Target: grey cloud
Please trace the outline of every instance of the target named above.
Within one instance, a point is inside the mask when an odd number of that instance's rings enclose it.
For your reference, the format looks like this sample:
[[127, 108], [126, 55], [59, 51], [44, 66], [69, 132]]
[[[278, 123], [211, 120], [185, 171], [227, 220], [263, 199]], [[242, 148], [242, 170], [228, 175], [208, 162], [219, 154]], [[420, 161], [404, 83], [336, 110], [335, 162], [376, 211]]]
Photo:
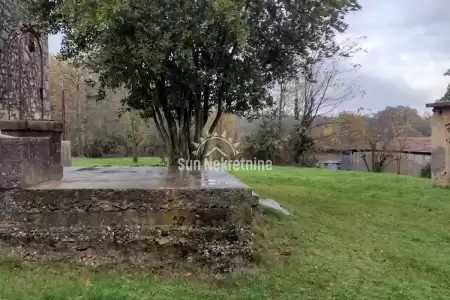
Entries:
[[360, 0], [363, 10], [349, 16], [347, 20], [350, 25], [348, 35], [352, 38], [363, 36], [367, 37], [365, 44], [368, 48], [368, 54], [357, 57], [357, 62], [362, 65], [362, 73], [361, 84], [365, 87], [366, 95], [360, 102], [354, 101], [346, 106], [354, 110], [360, 106], [376, 109], [380, 109], [387, 105], [409, 105], [421, 111], [425, 111], [424, 104], [433, 100], [444, 91], [448, 82], [443, 76], [443, 72], [450, 67], [450, 36], [447, 31], [450, 26], [450, 19], [447, 14], [450, 10], [450, 0]]
[[450, 1], [444, 0], [359, 0], [363, 8], [361, 12], [356, 13], [351, 17], [355, 22], [364, 27], [375, 29], [390, 27], [399, 28], [412, 28], [426, 24], [434, 24], [449, 23], [447, 16], [450, 9]]
[[359, 108], [369, 109], [373, 111], [377, 111], [382, 109], [387, 106], [407, 105], [421, 112], [425, 111], [425, 105], [427, 97], [426, 93], [422, 91], [417, 91], [410, 88], [407, 83], [400, 81], [392, 81], [388, 80], [368, 74], [361, 74], [358, 83], [364, 93], [362, 97], [343, 103], [340, 109], [354, 111]]
[[448, 28], [450, 28], [450, 20], [447, 13], [450, 12], [450, 1], [443, 0], [360, 0], [363, 10], [351, 15], [348, 19], [350, 26], [350, 32], [355, 35], [364, 35], [369, 37], [385, 36], [393, 38], [397, 46], [408, 46], [411, 51], [442, 51], [450, 49], [450, 35], [448, 35]]

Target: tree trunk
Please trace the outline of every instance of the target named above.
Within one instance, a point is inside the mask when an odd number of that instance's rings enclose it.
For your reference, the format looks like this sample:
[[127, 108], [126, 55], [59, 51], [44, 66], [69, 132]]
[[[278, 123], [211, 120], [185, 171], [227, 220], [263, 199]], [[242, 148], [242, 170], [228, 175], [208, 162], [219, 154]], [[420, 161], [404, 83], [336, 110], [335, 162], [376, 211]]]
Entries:
[[300, 117], [300, 109], [299, 88], [299, 84], [300, 86], [299, 80], [300, 79], [296, 78], [295, 85], [295, 90], [294, 115], [294, 119], [297, 121], [299, 121]]
[[281, 133], [281, 128], [283, 115], [283, 111], [284, 97], [284, 83], [282, 80], [280, 83], [280, 91], [279, 108], [279, 129]]
[[372, 170], [369, 166], [368, 162], [367, 161], [367, 155], [365, 153], [361, 152], [361, 156], [365, 165], [365, 166], [367, 170], [367, 172], [372, 172]]
[[129, 115], [131, 123], [132, 137], [132, 143], [133, 159], [133, 163], [138, 163], [137, 143], [136, 130], [136, 120], [132, 112], [130, 112]]
[[[154, 120], [158, 132], [164, 141], [166, 155], [167, 157], [167, 166], [178, 166], [180, 157], [188, 161], [191, 158], [190, 147], [181, 145], [183, 142], [186, 146], [192, 143], [190, 132], [190, 124], [183, 126], [181, 131], [176, 130], [169, 133], [171, 129], [167, 127], [163, 120], [157, 111], [157, 116]], [[174, 138], [170, 141], [169, 135], [172, 135]]]
[[170, 149], [168, 153], [167, 165], [170, 167], [174, 166], [178, 166], [181, 158], [186, 158], [181, 155], [180, 154], [179, 152], [172, 149]]

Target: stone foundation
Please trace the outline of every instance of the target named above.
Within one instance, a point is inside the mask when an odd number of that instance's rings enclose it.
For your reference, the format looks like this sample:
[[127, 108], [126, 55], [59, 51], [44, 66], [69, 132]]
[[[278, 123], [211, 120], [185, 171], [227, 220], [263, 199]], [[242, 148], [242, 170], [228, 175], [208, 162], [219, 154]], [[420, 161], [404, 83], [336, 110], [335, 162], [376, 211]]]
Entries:
[[186, 262], [192, 262], [220, 271], [226, 271], [250, 261], [252, 253], [252, 241], [250, 228], [257, 202], [250, 189], [227, 173], [218, 171], [184, 172], [162, 168], [141, 167], [137, 168], [66, 168], [64, 178], [60, 181], [51, 181], [26, 189], [5, 190], [0, 192], [0, 240], [4, 249], [19, 249], [26, 257], [55, 259], [95, 265], [124, 264], [141, 267], [158, 267]]

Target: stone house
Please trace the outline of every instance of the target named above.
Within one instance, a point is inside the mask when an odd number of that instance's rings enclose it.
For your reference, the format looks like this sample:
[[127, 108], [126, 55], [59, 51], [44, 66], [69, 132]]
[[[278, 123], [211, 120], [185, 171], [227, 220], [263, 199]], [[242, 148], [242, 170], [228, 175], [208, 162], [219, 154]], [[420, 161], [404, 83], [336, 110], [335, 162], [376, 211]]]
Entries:
[[433, 108], [432, 127], [432, 157], [431, 168], [432, 182], [434, 186], [449, 187], [450, 185], [450, 101], [438, 101], [438, 102], [427, 104], [426, 107]]

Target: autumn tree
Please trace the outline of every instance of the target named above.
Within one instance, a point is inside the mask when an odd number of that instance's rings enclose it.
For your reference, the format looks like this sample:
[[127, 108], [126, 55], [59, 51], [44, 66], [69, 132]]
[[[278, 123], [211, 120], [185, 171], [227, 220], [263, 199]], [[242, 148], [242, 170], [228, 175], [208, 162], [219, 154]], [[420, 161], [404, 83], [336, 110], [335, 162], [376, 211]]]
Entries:
[[75, 155], [82, 155], [84, 151], [86, 143], [85, 139], [86, 131], [85, 127], [87, 123], [89, 99], [95, 92], [86, 84], [86, 80], [90, 77], [88, 72], [82, 68], [76, 67], [53, 56], [50, 56], [50, 91], [53, 110], [52, 117], [64, 121], [64, 131], [63, 138], [68, 139], [71, 135], [73, 142]]
[[86, 70], [50, 56], [50, 98], [52, 102], [52, 117], [57, 120], [65, 120], [65, 139], [72, 141], [72, 152], [74, 156], [101, 156], [107, 154], [131, 155], [136, 162], [140, 154], [153, 155], [162, 155], [159, 150], [161, 146], [152, 122], [142, 118], [139, 112], [123, 107], [121, 102], [127, 91], [121, 90], [115, 92], [109, 91], [106, 96], [108, 101], [96, 101], [93, 97], [95, 90], [86, 81], [93, 79]]
[[314, 145], [316, 139], [327, 137], [322, 135], [318, 137], [314, 137], [312, 133], [316, 128], [323, 128], [335, 120], [331, 118], [323, 118], [334, 111], [345, 101], [351, 100], [362, 95], [362, 91], [357, 82], [356, 72], [360, 66], [351, 62], [351, 57], [362, 49], [358, 45], [358, 41], [347, 40], [341, 44], [339, 50], [335, 52], [330, 56], [320, 50], [316, 51], [311, 58], [311, 65], [302, 65], [291, 83], [291, 91], [288, 103], [296, 121], [295, 130], [293, 134], [295, 141], [293, 145], [295, 161], [299, 161], [302, 156]]
[[[311, 53], [319, 48], [327, 55], [336, 51], [335, 35], [346, 30], [345, 15], [360, 8], [357, 0], [293, 1], [225, 0], [150, 1], [146, 0], [112, 1], [81, 0], [77, 1], [51, 0], [31, 1], [30, 9], [48, 28], [64, 33], [62, 54], [66, 58], [70, 58], [83, 63], [99, 76], [99, 97], [103, 98], [106, 89], [126, 88], [130, 92], [124, 103], [153, 119], [159, 132], [167, 147], [170, 165], [174, 165], [180, 157], [188, 159], [192, 157], [192, 142], [198, 142], [203, 132], [213, 133], [222, 115], [228, 112], [247, 116], [273, 104], [270, 89], [275, 83], [296, 73], [299, 64], [308, 64]], [[207, 120], [213, 112], [215, 116], [209, 128]]]
[[431, 136], [431, 126], [430, 122], [426, 118], [421, 116], [416, 109], [406, 106], [398, 106], [394, 107], [388, 106], [382, 110], [378, 111], [378, 116], [383, 124], [387, 127], [398, 126], [403, 126], [403, 136], [414, 137]]
[[397, 163], [397, 168], [399, 171], [402, 158], [403, 152], [407, 146], [406, 141], [402, 139], [407, 133], [410, 127], [409, 123], [405, 117], [407, 115], [402, 111], [393, 113], [390, 117], [390, 123], [384, 120], [382, 112], [372, 113], [365, 113], [362, 109], [355, 113], [343, 113], [339, 116], [340, 120], [340, 133], [342, 137], [341, 146], [345, 146], [349, 148], [358, 150], [368, 172], [383, 172], [387, 167], [393, 163]]

